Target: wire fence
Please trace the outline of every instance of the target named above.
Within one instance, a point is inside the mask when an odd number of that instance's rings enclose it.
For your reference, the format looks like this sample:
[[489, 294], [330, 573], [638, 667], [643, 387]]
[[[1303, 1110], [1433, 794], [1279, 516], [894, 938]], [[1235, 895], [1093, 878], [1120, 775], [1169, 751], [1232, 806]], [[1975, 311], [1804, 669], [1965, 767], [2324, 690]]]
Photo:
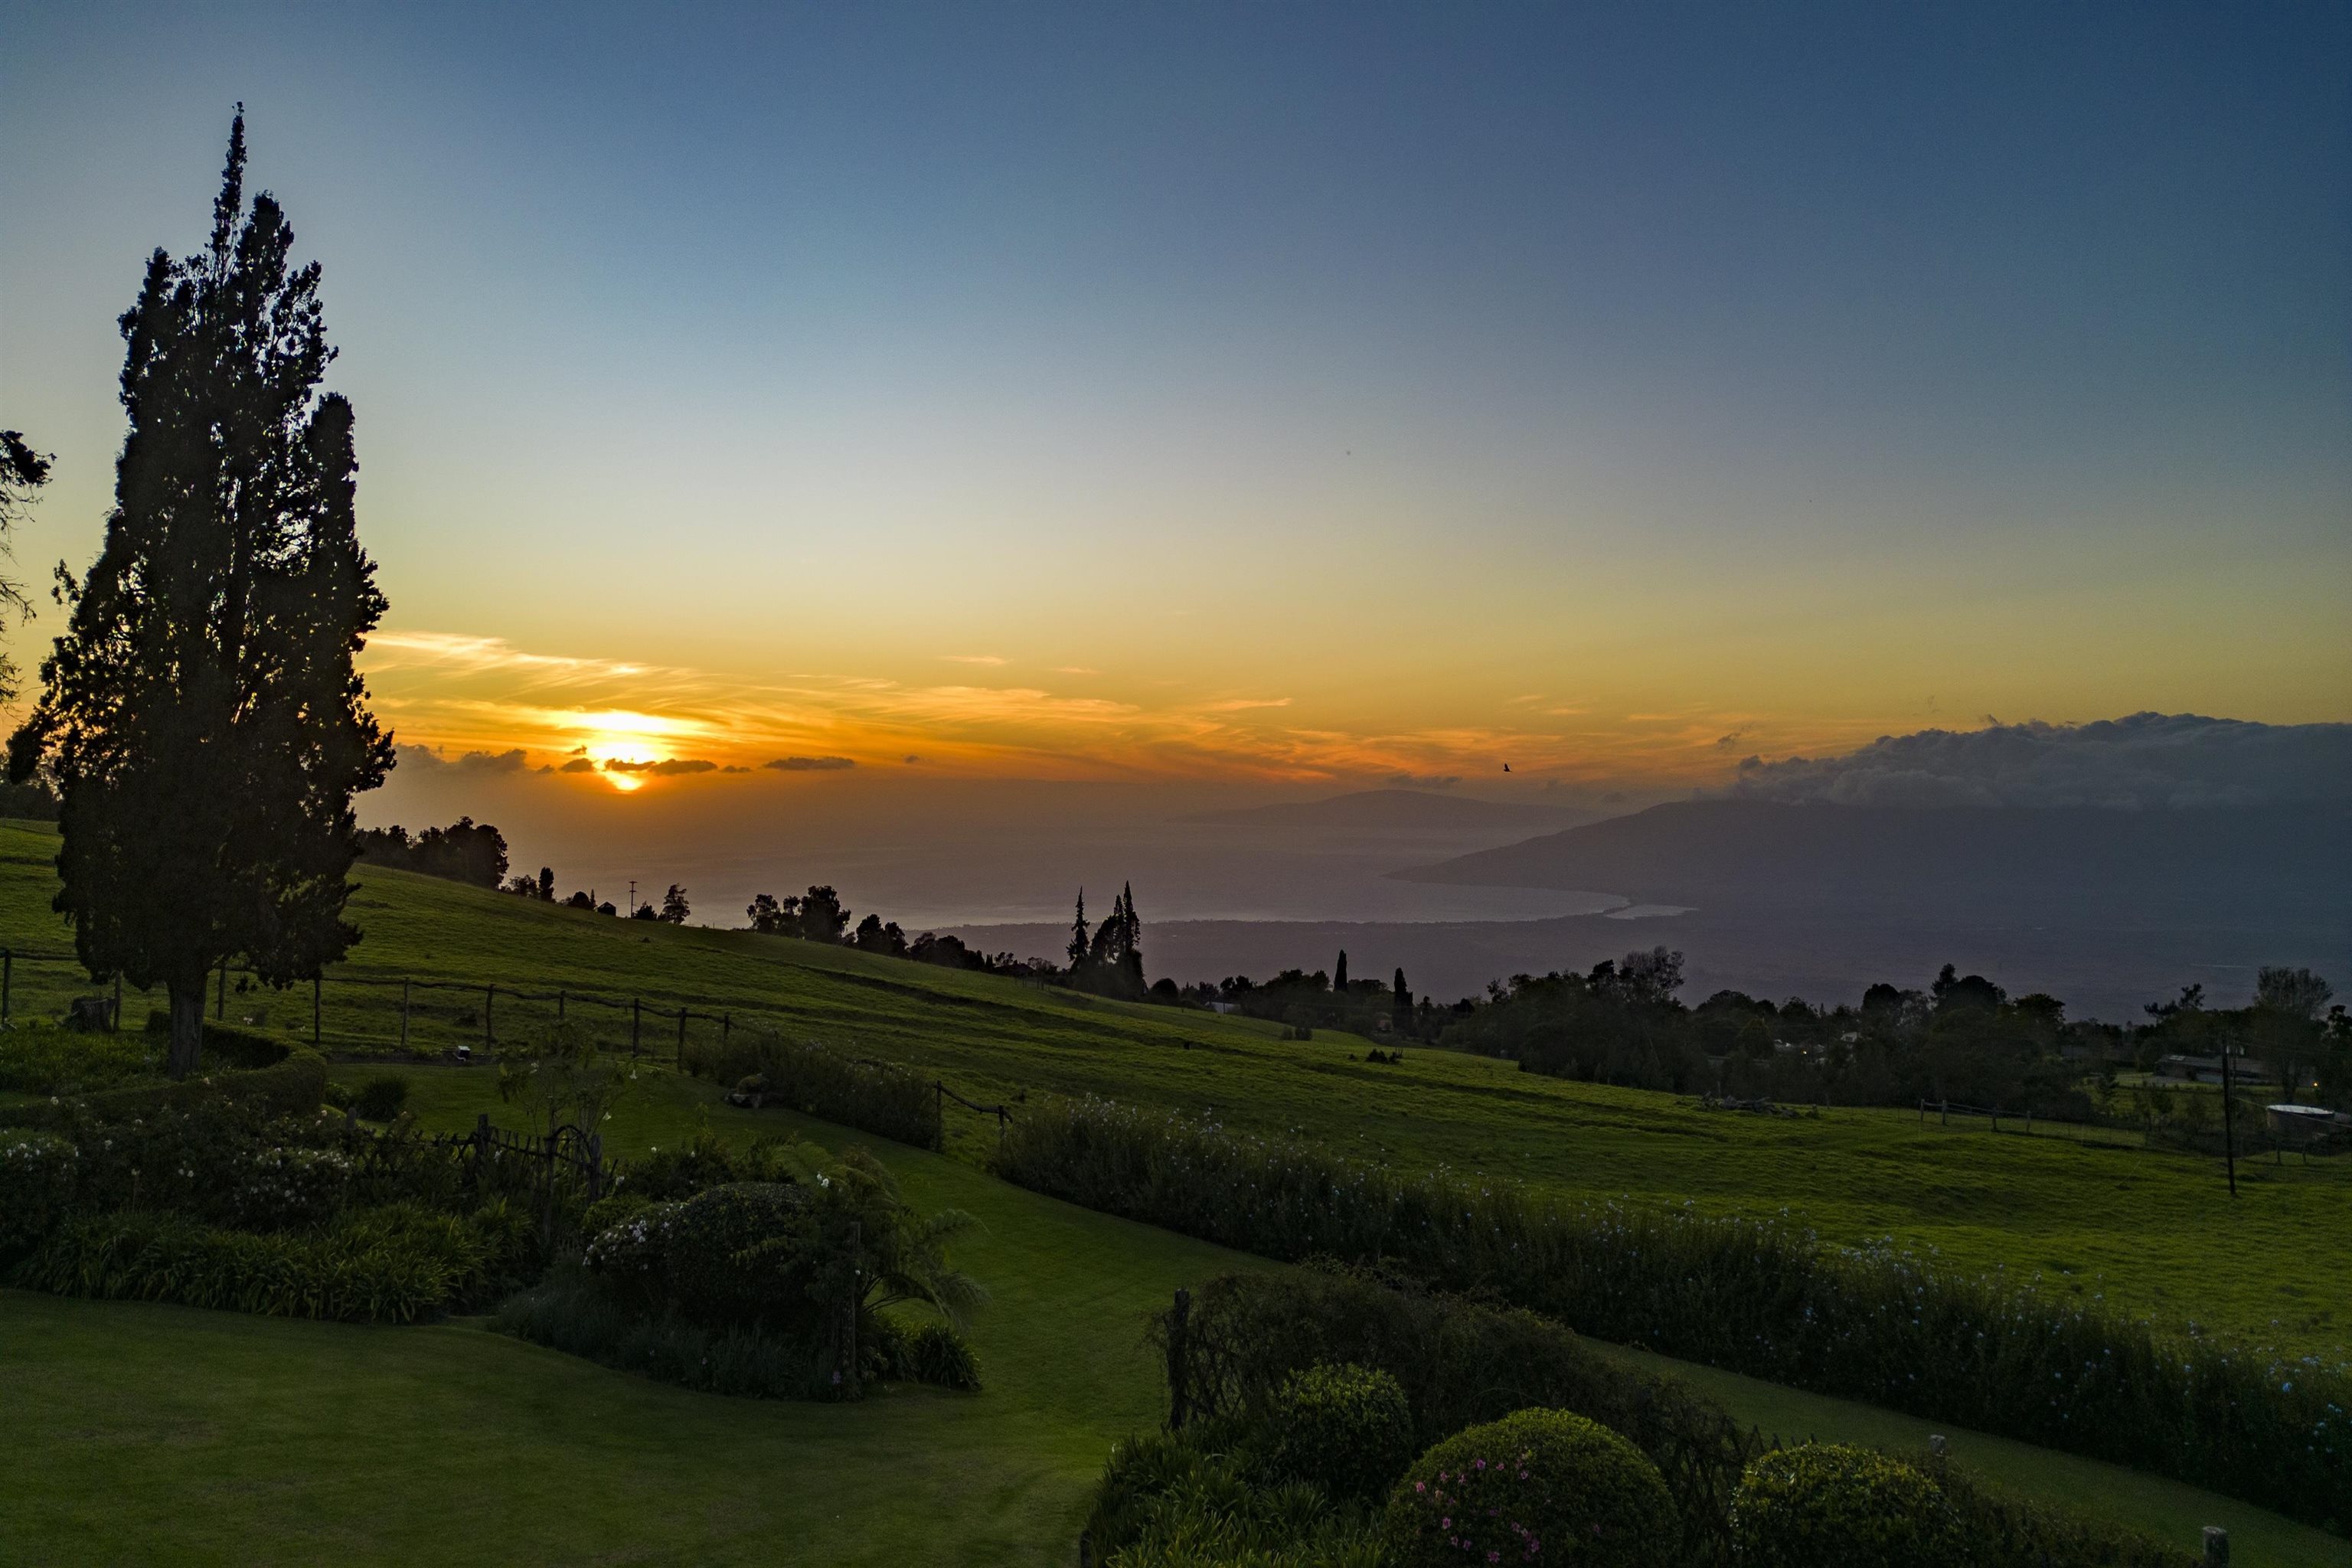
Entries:
[[2283, 1133], [2271, 1127], [2263, 1106], [2241, 1099], [2234, 1131], [2221, 1125], [2221, 1111], [2213, 1110], [2211, 1122], [2189, 1125], [2154, 1116], [2092, 1121], [2053, 1119], [1952, 1101], [1920, 1100], [1917, 1120], [1942, 1129], [1979, 1130], [2005, 1135], [2055, 1138], [2082, 1144], [2132, 1149], [2159, 1149], [2219, 1156], [2232, 1143], [2240, 1160], [2263, 1156], [2279, 1164], [2292, 1152], [2306, 1164], [2313, 1156], [2326, 1158], [2352, 1152], [2352, 1130], [2294, 1131]]
[[[496, 1053], [501, 1044], [537, 1043], [560, 1026], [575, 1026], [600, 1047], [682, 1062], [695, 1043], [725, 1044], [737, 1027], [774, 1027], [792, 1016], [782, 1008], [718, 1002], [661, 991], [621, 994], [566, 987], [534, 989], [427, 975], [333, 973], [282, 988], [269, 986], [251, 969], [227, 964], [215, 970], [206, 991], [207, 1021], [269, 1034], [328, 1052], [396, 1052], [462, 1061]], [[82, 1028], [116, 1030], [167, 1027], [164, 990], [92, 983], [76, 954], [0, 946], [0, 1028], [16, 1028], [36, 1020]]]

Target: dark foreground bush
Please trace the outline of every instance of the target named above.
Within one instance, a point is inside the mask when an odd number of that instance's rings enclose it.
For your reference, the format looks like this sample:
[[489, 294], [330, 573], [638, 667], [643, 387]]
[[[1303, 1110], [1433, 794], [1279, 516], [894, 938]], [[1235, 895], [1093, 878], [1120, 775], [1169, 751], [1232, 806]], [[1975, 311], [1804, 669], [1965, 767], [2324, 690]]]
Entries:
[[352, 1321], [406, 1322], [477, 1300], [499, 1284], [502, 1263], [517, 1244], [515, 1217], [499, 1205], [463, 1219], [405, 1206], [352, 1212], [316, 1231], [258, 1235], [217, 1228], [181, 1216], [142, 1210], [70, 1218], [14, 1271], [10, 1280], [20, 1287], [69, 1296], [148, 1300], [266, 1315]]
[[79, 1154], [74, 1143], [54, 1133], [18, 1130], [0, 1130], [0, 1266], [36, 1247], [64, 1221], [74, 1198]]
[[757, 1093], [764, 1100], [924, 1149], [940, 1149], [942, 1136], [940, 1100], [930, 1079], [905, 1067], [861, 1060], [816, 1042], [740, 1034], [717, 1045], [688, 1046], [685, 1059], [689, 1071], [732, 1089], [750, 1078], [761, 1080]]
[[1622, 1436], [1582, 1417], [1560, 1411], [1528, 1410], [1460, 1433], [1435, 1445], [1412, 1464], [1391, 1495], [1382, 1535], [1393, 1568], [1433, 1568], [1461, 1563], [1538, 1563], [1571, 1568], [1670, 1568], [1680, 1531], [1672, 1500], [1655, 1467]]
[[[1524, 1310], [1471, 1302], [1318, 1259], [1301, 1270], [1223, 1276], [1196, 1291], [1187, 1322], [1182, 1391], [1186, 1410], [1210, 1418], [1229, 1417], [1263, 1427], [1282, 1384], [1297, 1371], [1322, 1363], [1352, 1363], [1384, 1371], [1402, 1386], [1422, 1444], [1530, 1406], [1570, 1410], [1622, 1433], [1663, 1470], [1683, 1520], [1679, 1562], [1694, 1564], [1723, 1561], [1728, 1552], [1726, 1516], [1741, 1471], [1764, 1445], [1716, 1405], [1678, 1382], [1626, 1370], [1594, 1354], [1560, 1323]], [[1164, 1345], [1170, 1325], [1163, 1318], [1158, 1331]]]
[[352, 1110], [360, 1117], [374, 1122], [388, 1122], [397, 1117], [405, 1105], [409, 1091], [409, 1080], [402, 1075], [385, 1073], [372, 1076], [361, 1084], [352, 1097]]
[[1334, 1500], [1370, 1502], [1384, 1495], [1413, 1457], [1412, 1415], [1401, 1385], [1387, 1373], [1357, 1365], [1321, 1365], [1293, 1373], [1277, 1390], [1271, 1404], [1269, 1461], [1279, 1474], [1315, 1484]]
[[1312, 1483], [1270, 1480], [1255, 1464], [1239, 1428], [1234, 1423], [1202, 1423], [1177, 1434], [1159, 1433], [1129, 1439], [1114, 1447], [1086, 1530], [1106, 1568], [1384, 1568], [1376, 1514], [1333, 1501]]
[[1811, 1445], [1762, 1456], [1749, 1466], [1731, 1511], [1736, 1554], [1741, 1568], [1953, 1568], [1977, 1562], [1958, 1515], [1937, 1485], [1917, 1470], [1880, 1452], [1848, 1446]]
[[[647, 1313], [641, 1300], [576, 1265], [561, 1265], [541, 1283], [511, 1296], [499, 1307], [493, 1324], [500, 1331], [568, 1353], [703, 1392], [742, 1398], [824, 1399], [837, 1397], [835, 1343], [820, 1331], [796, 1336], [757, 1326], [709, 1327], [666, 1312]], [[869, 1380], [918, 1381], [961, 1391], [977, 1391], [981, 1382], [970, 1345], [947, 1323], [927, 1323], [908, 1331], [893, 1322], [861, 1358], [861, 1373]]]
[[789, 1340], [750, 1328], [717, 1331], [668, 1317], [647, 1318], [608, 1282], [574, 1268], [562, 1267], [539, 1285], [509, 1298], [499, 1310], [493, 1323], [501, 1331], [594, 1362], [706, 1393], [754, 1398], [817, 1398], [828, 1395], [833, 1361], [830, 1343]]
[[1013, 1126], [991, 1162], [997, 1173], [1038, 1192], [1273, 1258], [1295, 1261], [1320, 1254], [1365, 1264], [1388, 1259], [1416, 1277], [1495, 1296], [1569, 1322], [1581, 1331], [1795, 1386], [1941, 1419], [2187, 1480], [2317, 1524], [2352, 1527], [2352, 1379], [2345, 1371], [2203, 1341], [2174, 1341], [2104, 1306], [2043, 1294], [2030, 1286], [1945, 1271], [1904, 1252], [1834, 1248], [1786, 1226], [1557, 1198], [1509, 1182], [1393, 1174], [1305, 1142], [1238, 1136], [1210, 1124], [1087, 1100], [1033, 1105]]

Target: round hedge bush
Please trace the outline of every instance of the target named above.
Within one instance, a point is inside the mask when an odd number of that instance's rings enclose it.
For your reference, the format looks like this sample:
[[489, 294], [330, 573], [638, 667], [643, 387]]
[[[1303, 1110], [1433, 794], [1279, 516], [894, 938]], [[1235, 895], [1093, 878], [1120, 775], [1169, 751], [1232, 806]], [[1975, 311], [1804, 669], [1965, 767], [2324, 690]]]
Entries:
[[1680, 1541], [1675, 1504], [1658, 1470], [1644, 1455], [1614, 1430], [1569, 1412], [1530, 1408], [1437, 1443], [1412, 1464], [1391, 1495], [1384, 1522], [1384, 1539], [1394, 1568], [1434, 1568], [1441, 1564], [1537, 1563], [1566, 1568], [1666, 1568]]
[[1921, 1472], [1875, 1451], [1848, 1446], [1810, 1445], [1764, 1455], [1746, 1468], [1730, 1514], [1737, 1562], [1744, 1568], [1872, 1568], [1896, 1562], [1907, 1568], [1958, 1568], [1966, 1561], [1958, 1516], [1935, 1483]]
[[1359, 1366], [1321, 1364], [1293, 1373], [1277, 1390], [1269, 1413], [1272, 1436], [1268, 1460], [1284, 1477], [1312, 1482], [1334, 1499], [1370, 1502], [1381, 1497], [1403, 1471], [1413, 1455], [1412, 1412], [1401, 1384], [1386, 1372]]
[[788, 1332], [807, 1329], [818, 1314], [791, 1242], [808, 1202], [802, 1190], [784, 1184], [734, 1183], [710, 1188], [678, 1205], [667, 1224], [664, 1247], [669, 1306], [688, 1321], [716, 1331], [756, 1327]]

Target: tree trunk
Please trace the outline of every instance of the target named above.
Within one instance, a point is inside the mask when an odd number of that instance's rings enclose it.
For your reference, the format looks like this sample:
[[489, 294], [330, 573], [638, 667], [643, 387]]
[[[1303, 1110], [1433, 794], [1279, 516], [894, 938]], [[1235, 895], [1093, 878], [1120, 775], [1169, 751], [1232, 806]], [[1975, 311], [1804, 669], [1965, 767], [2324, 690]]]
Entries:
[[192, 984], [174, 981], [168, 985], [171, 1027], [166, 1069], [173, 1079], [185, 1079], [198, 1065], [204, 1028], [205, 983], [201, 976]]

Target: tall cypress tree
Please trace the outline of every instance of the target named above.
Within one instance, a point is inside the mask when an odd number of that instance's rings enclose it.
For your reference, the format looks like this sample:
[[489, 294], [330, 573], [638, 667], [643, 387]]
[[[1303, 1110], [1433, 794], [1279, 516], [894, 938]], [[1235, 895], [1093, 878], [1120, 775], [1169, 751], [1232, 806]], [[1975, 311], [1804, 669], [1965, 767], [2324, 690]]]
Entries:
[[1078, 891], [1071, 939], [1067, 950], [1070, 969], [1074, 977], [1086, 967], [1091, 950], [1091, 938], [1085, 908], [1083, 887]]
[[184, 1077], [198, 1061], [205, 978], [215, 965], [239, 955], [275, 985], [316, 974], [360, 937], [341, 918], [358, 843], [352, 795], [381, 784], [392, 763], [391, 739], [371, 715], [353, 658], [386, 608], [356, 532], [353, 412], [342, 396], [318, 391], [333, 353], [325, 338], [317, 264], [291, 267], [292, 230], [268, 194], [244, 201], [246, 147], [239, 105], [207, 248], [176, 262], [160, 248], [150, 259], [137, 302], [119, 321], [127, 347], [120, 393], [130, 421], [102, 551], [84, 580], [60, 574], [69, 622], [41, 669], [45, 693], [9, 744], [10, 776], [22, 780], [47, 755], [61, 795], [58, 911], [73, 923], [79, 957], [93, 975], [167, 986], [171, 1008], [170, 1070]]
[[1123, 886], [1121, 897], [1122, 909], [1120, 920], [1122, 938], [1118, 958], [1121, 989], [1129, 995], [1141, 996], [1145, 991], [1139, 920], [1136, 913], [1130, 883]]
[[1349, 983], [1347, 954], [1343, 948], [1338, 953], [1332, 986], [1335, 993], [1345, 994]]

